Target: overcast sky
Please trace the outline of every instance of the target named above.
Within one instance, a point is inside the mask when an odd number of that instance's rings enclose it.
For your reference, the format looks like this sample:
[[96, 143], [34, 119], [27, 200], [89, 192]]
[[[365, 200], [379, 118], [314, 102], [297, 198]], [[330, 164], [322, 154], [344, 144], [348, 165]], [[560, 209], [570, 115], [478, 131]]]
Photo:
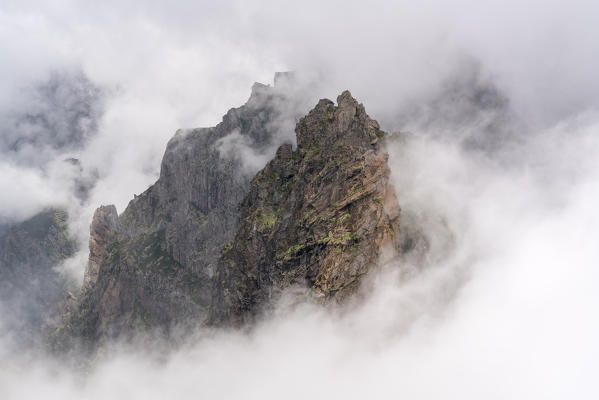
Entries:
[[[0, 222], [19, 221], [52, 204], [69, 206], [74, 231], [84, 245], [70, 268], [77, 274], [83, 271], [90, 218], [97, 205], [114, 203], [121, 213], [129, 200], [155, 182], [166, 143], [178, 128], [215, 125], [226, 111], [247, 101], [253, 81], [271, 83], [275, 71], [296, 70], [311, 84], [310, 105], [322, 97], [334, 98], [347, 88], [387, 130], [411, 132], [407, 143], [389, 148], [393, 177], [403, 211], [424, 227], [434, 244], [425, 272], [406, 282], [390, 272], [374, 284], [371, 297], [342, 316], [310, 308], [282, 312], [251, 335], [234, 334], [196, 340], [158, 364], [136, 351], [101, 362], [84, 383], [49, 360], [0, 359], [0, 398], [99, 398], [241, 398], [473, 398], [597, 398], [596, 374], [599, 358], [596, 284], [598, 280], [599, 86], [599, 4], [595, 1], [340, 1], [56, 1], [3, 0], [0, 9]], [[87, 178], [99, 179], [85, 202], [73, 199], [73, 179], [79, 172], [63, 163], [65, 157], [79, 158]], [[82, 139], [80, 144], [55, 147], [50, 139], [68, 129]], [[17, 124], [30, 115], [53, 115], [44, 126]], [[59, 92], [43, 90], [59, 78]], [[22, 145], [24, 137], [44, 138]], [[73, 115], [74, 106], [88, 105]]]
[[[97, 202], [116, 203], [120, 212], [134, 193], [140, 193], [154, 180], [165, 144], [177, 128], [215, 125], [228, 108], [244, 103], [254, 80], [270, 84], [275, 70], [298, 70], [320, 85], [312, 97], [333, 97], [348, 88], [388, 130], [399, 129], [406, 121], [396, 119], [403, 109], [433, 97], [447, 78], [459, 75], [467, 63], [479, 63], [481, 79], [489, 79], [509, 98], [510, 106], [530, 124], [546, 127], [598, 105], [599, 81], [594, 77], [599, 65], [596, 19], [597, 7], [593, 2], [571, 1], [566, 8], [559, 1], [468, 1], [446, 2], [422, 1], [416, 6], [409, 2], [372, 1], [366, 6], [350, 1], [280, 3], [273, 1], [192, 1], [164, 2], [150, 1], [106, 2], [69, 1], [6, 1], [0, 7], [0, 50], [4, 61], [0, 66], [0, 113], [31, 113], [32, 103], [26, 89], [45, 83], [55, 71], [79, 71], [103, 92], [103, 112], [99, 121], [99, 134], [75, 155], [90, 167], [99, 168], [108, 188], [99, 185]], [[6, 188], [12, 184], [4, 179], [1, 185]], [[5, 210], [12, 208], [3, 201]]]

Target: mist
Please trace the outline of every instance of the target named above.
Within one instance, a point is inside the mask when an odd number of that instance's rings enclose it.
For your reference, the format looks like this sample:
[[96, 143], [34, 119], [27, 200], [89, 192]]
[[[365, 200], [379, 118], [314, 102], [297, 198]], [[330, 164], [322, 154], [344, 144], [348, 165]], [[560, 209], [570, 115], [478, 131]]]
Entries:
[[148, 335], [127, 344], [115, 343], [85, 368], [34, 349], [25, 352], [14, 344], [14, 335], [1, 329], [10, 319], [0, 314], [0, 396], [7, 399], [48, 398], [341, 398], [597, 398], [595, 378], [599, 356], [597, 306], [599, 214], [599, 85], [598, 7], [591, 2], [443, 2], [425, 1], [418, 5], [374, 1], [366, 7], [355, 2], [300, 2], [282, 6], [277, 2], [136, 2], [7, 2], [0, 7], [0, 53], [7, 55], [0, 69], [0, 224], [21, 222], [49, 206], [64, 206], [69, 212], [70, 229], [79, 251], [59, 268], [76, 282], [83, 280], [91, 215], [100, 204], [115, 204], [119, 212], [158, 178], [162, 153], [176, 129], [215, 125], [228, 109], [245, 103], [255, 80], [270, 85], [275, 71], [296, 70], [307, 90], [296, 93], [297, 102], [274, 129], [280, 132], [269, 154], [258, 154], [234, 131], [221, 142], [221, 150], [242, 156], [249, 171], [257, 171], [270, 159], [278, 144], [294, 140], [293, 122], [324, 97], [333, 98], [347, 88], [392, 137], [388, 144], [389, 162], [406, 230], [416, 226], [422, 241], [401, 257], [380, 265], [356, 297], [344, 306], [320, 307], [283, 298], [271, 315], [246, 331], [198, 330], [194, 335], [167, 343]]

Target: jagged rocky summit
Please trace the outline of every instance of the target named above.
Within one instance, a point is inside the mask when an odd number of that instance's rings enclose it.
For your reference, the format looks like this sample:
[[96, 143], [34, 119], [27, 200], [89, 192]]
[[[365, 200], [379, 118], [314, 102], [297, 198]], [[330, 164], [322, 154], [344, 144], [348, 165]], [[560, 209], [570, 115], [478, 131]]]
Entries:
[[107, 338], [134, 334], [151, 328], [169, 332], [176, 327], [194, 326], [202, 323], [236, 325], [251, 321], [291, 286], [301, 287], [314, 298], [320, 300], [342, 300], [356, 291], [363, 277], [375, 266], [385, 249], [394, 252], [399, 246], [399, 207], [389, 180], [388, 158], [380, 143], [386, 135], [347, 91], [339, 96], [337, 106], [324, 99], [296, 125], [297, 146], [287, 142], [277, 148], [275, 157], [252, 180], [242, 154], [223, 150], [222, 145], [233, 135], [242, 138], [245, 148], [259, 154], [282, 142], [284, 121], [297, 118], [289, 98], [277, 87], [255, 84], [249, 101], [244, 106], [230, 110], [217, 127], [178, 132], [168, 144], [158, 181], [145, 192], [130, 202], [126, 210], [119, 216], [114, 206], [99, 207], [91, 224], [90, 255], [83, 288], [76, 309], [66, 316], [55, 337], [59, 343], [67, 335], [94, 345]]
[[313, 298], [341, 300], [356, 291], [363, 277], [376, 265], [383, 250], [387, 249], [391, 254], [399, 247], [399, 209], [393, 188], [389, 183], [388, 154], [381, 149], [380, 140], [386, 136], [378, 124], [367, 115], [363, 107], [346, 90], [337, 99], [338, 107], [329, 100], [321, 100], [309, 114], [300, 120], [297, 126], [297, 150], [288, 144], [280, 147], [275, 157], [252, 181], [250, 191], [240, 205], [241, 226], [234, 240], [223, 251], [215, 278], [211, 310], [211, 322], [239, 325], [250, 320], [283, 291], [294, 284], [306, 288]]

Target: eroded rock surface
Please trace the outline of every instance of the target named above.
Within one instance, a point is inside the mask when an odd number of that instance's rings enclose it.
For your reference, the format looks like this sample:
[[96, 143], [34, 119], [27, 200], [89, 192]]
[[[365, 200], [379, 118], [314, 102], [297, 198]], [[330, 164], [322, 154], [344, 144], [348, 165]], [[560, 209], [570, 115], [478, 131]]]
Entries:
[[[179, 131], [169, 142], [162, 162], [159, 180], [142, 194], [134, 198], [120, 216], [112, 206], [99, 208], [91, 225], [90, 255], [85, 277], [85, 283], [76, 308], [66, 318], [56, 337], [59, 346], [65, 336], [80, 338], [93, 345], [107, 338], [138, 333], [152, 329], [169, 333], [173, 328], [199, 324], [206, 319], [211, 299], [211, 282], [222, 247], [233, 239], [239, 225], [238, 203], [248, 193], [254, 159], [264, 157], [264, 164], [281, 140], [281, 129], [295, 119], [293, 104], [283, 89], [256, 83], [247, 103], [242, 107], [229, 110], [217, 127]], [[290, 77], [279, 76], [279, 86]]]
[[[357, 291], [365, 275], [377, 266], [383, 253], [391, 255], [400, 249], [399, 220], [400, 211], [389, 177], [388, 156], [381, 144], [386, 135], [347, 90], [337, 98], [338, 106], [329, 100], [323, 100], [296, 124], [296, 150], [290, 142], [279, 146], [273, 159], [251, 179], [255, 156], [278, 142], [287, 98], [268, 86], [256, 84], [247, 105], [229, 111], [220, 124], [213, 128], [180, 132], [170, 141], [164, 157], [159, 180], [145, 192], [130, 202], [126, 210], [119, 216], [113, 206], [99, 207], [91, 225], [90, 254], [82, 293], [54, 337], [56, 345], [64, 347], [71, 338], [78, 338], [93, 347], [110, 338], [128, 336], [147, 331], [170, 333], [175, 328], [210, 324], [239, 326], [252, 320], [289, 287], [301, 287], [307, 295], [319, 302], [342, 301]], [[248, 152], [253, 162], [244, 159]]]
[[383, 251], [387, 249], [392, 253], [399, 248], [399, 209], [393, 188], [389, 184], [388, 156], [381, 147], [380, 141], [386, 136], [378, 124], [367, 115], [363, 106], [346, 91], [337, 98], [338, 106], [329, 100], [321, 100], [309, 114], [300, 120], [296, 128], [297, 150], [286, 144], [279, 148], [275, 157], [252, 181], [250, 191], [240, 205], [241, 225], [236, 237], [223, 251], [215, 277], [210, 319], [212, 323], [238, 326], [251, 320], [275, 299], [283, 291], [293, 285], [305, 287], [312, 297], [324, 300], [342, 300], [356, 291], [363, 277], [376, 266]]

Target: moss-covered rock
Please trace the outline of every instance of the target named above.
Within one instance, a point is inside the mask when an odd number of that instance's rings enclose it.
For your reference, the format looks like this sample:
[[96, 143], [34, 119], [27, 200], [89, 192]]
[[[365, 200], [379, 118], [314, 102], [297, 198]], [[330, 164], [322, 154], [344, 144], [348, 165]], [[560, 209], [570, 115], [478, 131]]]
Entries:
[[347, 91], [338, 97], [337, 107], [330, 100], [321, 100], [316, 107], [298, 122], [296, 129], [298, 146], [294, 152], [289, 146], [280, 149], [275, 157], [252, 181], [249, 193], [241, 203], [241, 226], [228, 251], [222, 254], [215, 277], [211, 311], [211, 322], [238, 325], [249, 321], [271, 303], [282, 291], [293, 285], [303, 285], [314, 296], [326, 299], [342, 300], [356, 291], [363, 276], [375, 267], [383, 247], [396, 250], [398, 242], [394, 231], [399, 231], [399, 210], [393, 189], [389, 184], [389, 171], [386, 154], [380, 146], [379, 139], [384, 136], [377, 123], [368, 117], [362, 105], [357, 103]]

